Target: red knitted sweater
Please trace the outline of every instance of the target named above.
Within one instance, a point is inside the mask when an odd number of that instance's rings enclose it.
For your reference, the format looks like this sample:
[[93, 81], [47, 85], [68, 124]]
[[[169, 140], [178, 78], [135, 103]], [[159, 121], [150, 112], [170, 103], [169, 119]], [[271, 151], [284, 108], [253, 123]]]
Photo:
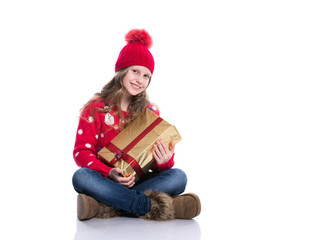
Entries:
[[[111, 169], [112, 168], [104, 163], [98, 158], [97, 153], [113, 139], [120, 131], [118, 125], [120, 120], [117, 113], [113, 110], [109, 113], [105, 113], [97, 112], [92, 114], [95, 108], [105, 108], [105, 103], [103, 102], [94, 101], [82, 110], [80, 117], [77, 131], [75, 144], [73, 153], [76, 164], [80, 167], [91, 168], [89, 169], [95, 170], [102, 174], [103, 176], [107, 177]], [[166, 163], [160, 165], [156, 164], [151, 170], [159, 171], [172, 168], [174, 164], [174, 156]], [[159, 111], [156, 106], [151, 104], [147, 107], [155, 112], [159, 116]], [[122, 113], [126, 116], [127, 112]]]

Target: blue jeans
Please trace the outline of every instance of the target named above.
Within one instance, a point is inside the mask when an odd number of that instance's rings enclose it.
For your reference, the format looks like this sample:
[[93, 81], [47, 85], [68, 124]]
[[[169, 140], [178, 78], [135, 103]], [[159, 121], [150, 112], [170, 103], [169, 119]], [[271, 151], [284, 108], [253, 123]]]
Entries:
[[171, 169], [158, 172], [151, 172], [147, 173], [130, 189], [103, 176], [99, 172], [86, 168], [79, 168], [74, 174], [72, 179], [74, 188], [76, 192], [85, 194], [101, 202], [125, 212], [131, 213], [137, 216], [144, 215], [150, 211], [151, 203], [150, 199], [144, 194], [144, 191], [149, 190], [164, 192], [172, 196], [178, 195], [185, 191], [187, 180], [186, 174], [181, 169]]

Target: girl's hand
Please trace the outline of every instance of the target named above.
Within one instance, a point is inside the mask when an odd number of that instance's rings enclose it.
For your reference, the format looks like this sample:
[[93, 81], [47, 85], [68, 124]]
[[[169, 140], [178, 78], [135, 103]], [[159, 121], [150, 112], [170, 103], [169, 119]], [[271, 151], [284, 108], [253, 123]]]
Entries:
[[165, 163], [171, 159], [173, 154], [174, 154], [175, 143], [173, 141], [170, 145], [170, 150], [162, 141], [158, 141], [154, 144], [154, 148], [153, 155], [158, 165]]
[[129, 188], [133, 187], [135, 183], [135, 181], [134, 183], [135, 178], [132, 174], [128, 177], [124, 177], [120, 175], [124, 172], [121, 169], [117, 168], [112, 168], [108, 175], [109, 178], [118, 183]]

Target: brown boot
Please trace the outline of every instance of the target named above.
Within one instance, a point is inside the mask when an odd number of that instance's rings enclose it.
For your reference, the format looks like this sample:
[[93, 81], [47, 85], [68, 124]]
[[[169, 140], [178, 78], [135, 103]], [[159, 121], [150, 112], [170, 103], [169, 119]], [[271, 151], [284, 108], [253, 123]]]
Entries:
[[195, 217], [199, 215], [201, 211], [201, 205], [199, 197], [195, 194], [189, 193], [188, 194], [178, 195], [180, 196], [173, 197], [173, 202], [175, 213], [175, 218], [180, 219], [190, 219]]
[[199, 215], [201, 210], [201, 205], [199, 197], [195, 194], [189, 193], [178, 196], [172, 197], [162, 192], [158, 192], [146, 191], [145, 193], [151, 200], [151, 209], [143, 218], [150, 220], [163, 221], [167, 220], [171, 220], [175, 218], [180, 219], [190, 219], [195, 217]]
[[102, 203], [97, 202], [95, 199], [84, 194], [79, 194], [77, 198], [77, 215], [79, 220], [86, 220], [94, 217], [103, 218], [108, 218], [115, 217], [119, 215], [119, 213], [116, 208], [112, 207], [109, 206]]

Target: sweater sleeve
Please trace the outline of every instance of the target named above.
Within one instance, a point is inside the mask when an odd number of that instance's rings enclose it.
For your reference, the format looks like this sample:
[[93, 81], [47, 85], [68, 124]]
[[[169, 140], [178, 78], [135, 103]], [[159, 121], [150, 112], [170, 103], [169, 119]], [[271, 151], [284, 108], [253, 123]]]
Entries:
[[156, 171], [161, 171], [165, 170], [170, 169], [174, 166], [174, 155], [176, 154], [173, 154], [173, 155], [169, 161], [165, 163], [161, 164], [157, 164], [157, 162], [151, 169], [151, 170]]
[[73, 153], [76, 164], [80, 167], [89, 168], [96, 171], [100, 172], [103, 176], [107, 177], [111, 169], [111, 168], [100, 161], [97, 156], [98, 149], [96, 149], [97, 144], [100, 133], [101, 128], [101, 124], [100, 117], [98, 112], [93, 114], [92, 114], [97, 106], [96, 107], [97, 103], [92, 102], [83, 109], [80, 116], [79, 121], [74, 149]]
[[[174, 155], [176, 154], [173, 154], [173, 155], [169, 161], [165, 163], [161, 164], [157, 164], [157, 162], [151, 169], [151, 170], [156, 171], [160, 171], [169, 169], [173, 167], [174, 165]], [[148, 108], [158, 115], [159, 117], [160, 115], [159, 107], [155, 104], [152, 103], [147, 106], [147, 108]]]

